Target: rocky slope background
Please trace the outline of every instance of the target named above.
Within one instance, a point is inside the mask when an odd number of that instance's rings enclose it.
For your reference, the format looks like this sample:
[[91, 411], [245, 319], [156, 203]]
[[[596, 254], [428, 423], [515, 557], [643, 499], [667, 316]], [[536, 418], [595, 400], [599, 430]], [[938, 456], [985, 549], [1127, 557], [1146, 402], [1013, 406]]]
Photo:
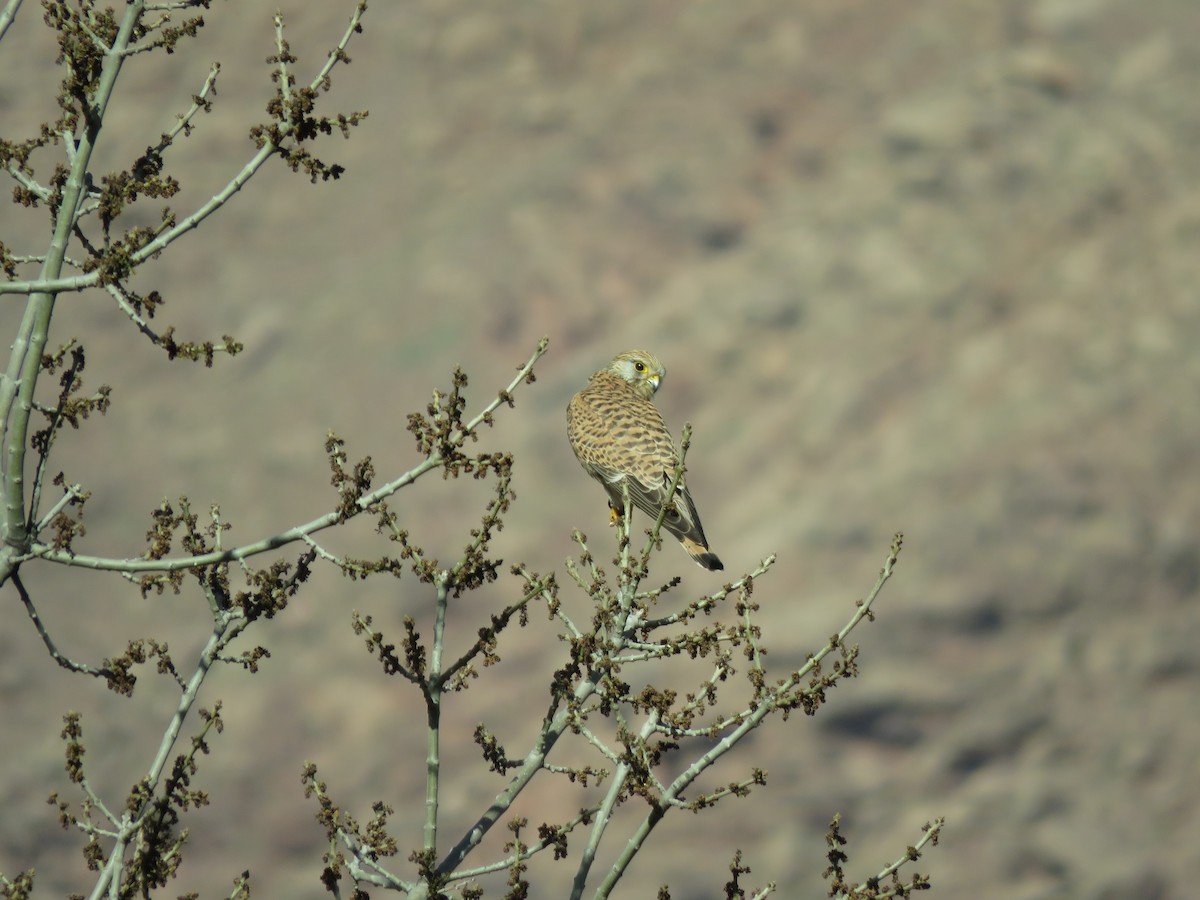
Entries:
[[[943, 843], [920, 862], [941, 898], [1185, 898], [1200, 878], [1198, 523], [1200, 200], [1200, 6], [1190, 0], [652, 2], [481, 4], [431, 0], [372, 6], [329, 99], [339, 111], [371, 110], [349, 142], [333, 137], [321, 149], [348, 170], [340, 182], [314, 186], [277, 165], [137, 280], [168, 298], [160, 317], [193, 340], [233, 333], [248, 349], [210, 371], [164, 360], [99, 292], [62, 297], [53, 339], [85, 338], [90, 382], [114, 386], [114, 410], [63, 441], [58, 464], [90, 489], [88, 553], [140, 553], [149, 513], [165, 495], [219, 503], [241, 542], [317, 516], [333, 502], [322, 444], [332, 428], [388, 477], [416, 461], [404, 419], [464, 364], [475, 410], [549, 334], [551, 353], [489, 440], [516, 453], [518, 500], [497, 548], [507, 560], [560, 571], [572, 526], [608, 542], [602, 493], [577, 467], [564, 438], [563, 407], [588, 374], [621, 349], [647, 347], [669, 367], [659, 403], [672, 427], [695, 426], [688, 476], [714, 547], [734, 575], [773, 551], [781, 561], [755, 594], [775, 664], [786, 670], [842, 625], [873, 580], [895, 529], [907, 534], [899, 570], [878, 605], [880, 622], [860, 630], [862, 677], [835, 690], [820, 715], [764, 729], [739, 760], [769, 770], [770, 788], [705, 816], [676, 818], [635, 868], [622, 896], [716, 896], [733, 846], [786, 897], [821, 896], [825, 823], [841, 811], [853, 870], [866, 875], [893, 860], [934, 815], [948, 818]], [[221, 672], [203, 699], [226, 698], [228, 726], [198, 776], [215, 805], [196, 814], [178, 887], [217, 897], [247, 867], [259, 896], [318, 896], [322, 833], [299, 786], [302, 761], [316, 759], [334, 792], [364, 817], [377, 796], [394, 803], [400, 823], [419, 821], [423, 715], [417, 697], [379, 672], [348, 627], [351, 608], [369, 611], [391, 632], [430, 603], [413, 579], [352, 584], [324, 571], [288, 613], [255, 637], [274, 654], [259, 677]], [[45, 897], [86, 888], [78, 836], [60, 831], [45, 795], [70, 790], [62, 771], [61, 714], [80, 708], [95, 785], [118, 802], [153, 753], [173, 692], [149, 675], [131, 702], [64, 675], [45, 653], [9, 588], [0, 639], [0, 872], [36, 865]], [[176, 151], [186, 211], [215, 193], [252, 153], [247, 128], [264, 117], [275, 1], [215, 5], [199, 40], [132, 72], [107, 121], [102, 169], [126, 165], [185, 109], [213, 59], [223, 62], [216, 109]], [[144, 601], [121, 580], [43, 569], [24, 572], [50, 627], [73, 657], [96, 662], [137, 636], [158, 635], [182, 655], [204, 638], [205, 604], [195, 592]], [[500, 782], [477, 766], [470, 728], [529, 706], [524, 691], [554, 667], [557, 645], [544, 622], [511, 637], [497, 675], [461, 697], [443, 752], [465, 774], [444, 810], [449, 829], [468, 821]], [[20, 136], [53, 114], [54, 50], [30, 3], [0, 48], [0, 134]], [[474, 486], [426, 481], [395, 500], [430, 555], [448, 557], [476, 522], [486, 494]], [[350, 3], [282, 3], [300, 73], [313, 71], [341, 33]], [[36, 253], [45, 220], [7, 203], [0, 207], [0, 240]], [[700, 592], [718, 584], [668, 545], [656, 571]], [[561, 815], [579, 800], [547, 786], [526, 811]], [[499, 605], [516, 587], [503, 581], [480, 600]], [[0, 323], [11, 334], [20, 303], [7, 299]]]

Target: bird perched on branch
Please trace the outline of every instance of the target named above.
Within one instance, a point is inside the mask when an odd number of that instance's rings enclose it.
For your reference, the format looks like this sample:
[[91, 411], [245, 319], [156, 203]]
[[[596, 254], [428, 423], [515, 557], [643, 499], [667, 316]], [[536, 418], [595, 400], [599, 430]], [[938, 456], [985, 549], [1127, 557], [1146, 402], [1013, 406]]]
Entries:
[[[633, 505], [656, 520], [668, 496], [679, 458], [662, 416], [650, 400], [665, 376], [665, 368], [652, 354], [636, 349], [617, 355], [607, 367], [591, 375], [587, 386], [573, 397], [567, 408], [568, 435], [573, 451], [585, 471], [602, 484], [609, 495], [614, 523], [623, 512], [626, 488]], [[707, 570], [723, 570], [723, 563], [710, 551], [695, 506], [682, 479], [663, 521], [663, 528], [678, 539], [690, 557]]]

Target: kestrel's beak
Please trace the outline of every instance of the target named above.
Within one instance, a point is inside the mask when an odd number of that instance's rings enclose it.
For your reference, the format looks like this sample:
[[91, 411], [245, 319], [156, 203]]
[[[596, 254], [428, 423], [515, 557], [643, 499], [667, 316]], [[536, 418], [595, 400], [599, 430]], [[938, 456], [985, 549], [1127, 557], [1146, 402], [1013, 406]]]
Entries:
[[661, 382], [661, 377], [656, 374], [651, 374], [646, 380], [649, 385], [650, 385], [652, 394], [658, 390]]

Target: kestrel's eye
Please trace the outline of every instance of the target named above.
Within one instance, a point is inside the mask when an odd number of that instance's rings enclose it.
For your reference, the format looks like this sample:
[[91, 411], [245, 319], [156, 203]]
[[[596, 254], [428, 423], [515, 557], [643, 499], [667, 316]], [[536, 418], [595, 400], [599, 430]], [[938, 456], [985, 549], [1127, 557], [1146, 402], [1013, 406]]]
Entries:
[[638, 372], [644, 372], [646, 368], [645, 364], [642, 362], [636, 362], [635, 367]]

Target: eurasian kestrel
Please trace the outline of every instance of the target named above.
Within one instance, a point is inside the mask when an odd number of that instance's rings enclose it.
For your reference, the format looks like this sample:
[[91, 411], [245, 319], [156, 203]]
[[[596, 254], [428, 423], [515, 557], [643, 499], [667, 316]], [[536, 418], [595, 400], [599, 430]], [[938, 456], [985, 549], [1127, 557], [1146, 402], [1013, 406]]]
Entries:
[[[589, 384], [572, 398], [567, 409], [568, 436], [574, 453], [586, 472], [602, 484], [610, 497], [610, 505], [617, 515], [624, 510], [623, 488], [627, 488], [633, 505], [656, 520], [667, 497], [679, 457], [663, 419], [650, 400], [665, 376], [665, 368], [652, 354], [636, 349], [619, 354], [607, 367], [590, 376]], [[718, 557], [710, 552], [698, 515], [687, 488], [682, 481], [662, 526], [679, 540], [685, 551], [701, 566], [712, 571], [725, 568]]]

